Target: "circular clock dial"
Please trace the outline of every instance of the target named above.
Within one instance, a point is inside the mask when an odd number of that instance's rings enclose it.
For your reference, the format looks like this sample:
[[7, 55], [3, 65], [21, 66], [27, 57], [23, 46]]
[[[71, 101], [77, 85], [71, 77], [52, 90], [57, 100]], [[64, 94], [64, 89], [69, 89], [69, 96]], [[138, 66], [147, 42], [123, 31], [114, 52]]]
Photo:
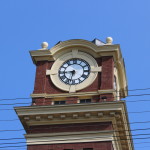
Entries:
[[84, 60], [76, 58], [77, 59], [73, 58], [75, 59], [70, 59], [68, 60], [60, 67], [59, 72], [59, 77], [65, 84], [74, 85], [78, 84], [82, 82], [86, 79], [87, 79], [90, 73], [90, 65]]

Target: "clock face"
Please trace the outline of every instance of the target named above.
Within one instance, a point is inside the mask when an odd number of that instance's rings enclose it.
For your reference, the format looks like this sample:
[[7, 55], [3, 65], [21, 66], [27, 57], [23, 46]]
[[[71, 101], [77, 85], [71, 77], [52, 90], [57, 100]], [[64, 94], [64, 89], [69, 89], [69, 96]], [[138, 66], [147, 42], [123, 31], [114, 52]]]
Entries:
[[74, 85], [79, 84], [89, 77], [90, 71], [90, 66], [85, 60], [77, 58], [73, 58], [75, 59], [70, 59], [68, 60], [64, 63], [63, 64], [60, 68], [59, 71], [59, 76], [60, 80], [66, 84], [70, 85]]

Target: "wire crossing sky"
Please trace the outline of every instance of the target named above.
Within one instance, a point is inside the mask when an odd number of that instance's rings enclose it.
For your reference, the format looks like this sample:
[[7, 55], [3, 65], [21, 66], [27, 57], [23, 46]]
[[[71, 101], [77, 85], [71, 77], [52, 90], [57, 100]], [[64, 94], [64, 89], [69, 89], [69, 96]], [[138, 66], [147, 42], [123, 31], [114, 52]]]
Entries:
[[[128, 82], [129, 96], [123, 100], [127, 101], [128, 114], [130, 122], [142, 122], [149, 121], [149, 114], [150, 89], [149, 91], [150, 83], [150, 37], [149, 39], [150, 31], [150, 1], [148, 0], [140, 1], [142, 0], [106, 0], [108, 1], [100, 0], [19, 0], [1, 0], [0, 3], [0, 66], [0, 109], [12, 109], [10, 110], [0, 111], [0, 120], [9, 120], [18, 119], [14, 110], [12, 103], [18, 106], [29, 106], [31, 103], [30, 94], [33, 92], [35, 76], [35, 67], [29, 54], [29, 50], [41, 49], [41, 43], [45, 41], [49, 43], [49, 48], [53, 47], [57, 42], [72, 39], [83, 39], [91, 41], [95, 38], [97, 38], [104, 42], [108, 36], [113, 37], [113, 44], [120, 44], [125, 63]], [[12, 137], [17, 138], [22, 138], [23, 144], [16, 144], [20, 141], [15, 140], [13, 145], [9, 144], [0, 146], [0, 150], [26, 150], [25, 140], [23, 135], [24, 131], [17, 132], [17, 130], [24, 129], [19, 121], [13, 121], [11, 122], [5, 121], [0, 123], [0, 130], [16, 130], [16, 132], [0, 132], [0, 139], [8, 139]], [[142, 143], [139, 145], [135, 144], [135, 150], [149, 150], [150, 148], [149, 135], [144, 135], [150, 133], [148, 130], [137, 130], [132, 134], [136, 134], [138, 139], [134, 139], [134, 143]], [[148, 129], [150, 125], [150, 121], [146, 123], [139, 123], [131, 124], [131, 131], [135, 129]], [[3, 143], [12, 143], [8, 140], [0, 141], [0, 145]], [[146, 112], [144, 113], [129, 113], [131, 112]], [[140, 90], [134, 90], [136, 89], [142, 89]]]

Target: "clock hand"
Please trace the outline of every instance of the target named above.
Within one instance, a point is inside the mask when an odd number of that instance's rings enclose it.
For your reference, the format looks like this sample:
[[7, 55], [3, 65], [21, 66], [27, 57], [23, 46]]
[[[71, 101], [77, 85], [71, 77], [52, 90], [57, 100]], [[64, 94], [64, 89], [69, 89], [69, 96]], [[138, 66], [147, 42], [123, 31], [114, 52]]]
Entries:
[[[74, 76], [75, 72], [75, 70], [70, 71], [71, 73], [70, 77], [70, 81], [72, 81], [72, 77]], [[70, 83], [70, 85], [71, 85], [71, 84]]]

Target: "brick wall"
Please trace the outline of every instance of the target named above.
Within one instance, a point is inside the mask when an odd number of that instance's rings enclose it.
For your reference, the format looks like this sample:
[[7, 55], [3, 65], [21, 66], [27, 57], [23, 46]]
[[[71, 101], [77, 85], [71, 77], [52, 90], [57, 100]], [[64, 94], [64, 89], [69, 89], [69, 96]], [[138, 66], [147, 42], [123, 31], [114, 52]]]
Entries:
[[[102, 66], [102, 73], [98, 73], [98, 75], [94, 82], [91, 85], [84, 89], [79, 91], [80, 92], [85, 92], [96, 91], [100, 89], [104, 89], [102, 90], [109, 89], [113, 89], [114, 72], [114, 64], [113, 57], [111, 56], [107, 56], [105, 57], [97, 58], [96, 60], [99, 66]], [[61, 90], [56, 87], [55, 86], [52, 82], [49, 75], [47, 77], [46, 74], [46, 70], [51, 68], [54, 62], [44, 61], [39, 61], [38, 63], [37, 61], [36, 73], [34, 90], [33, 93], [36, 94], [42, 93], [53, 94], [68, 93], [66, 92]], [[49, 105], [51, 104], [50, 99], [47, 100], [42, 98], [35, 98], [34, 100], [37, 106], [38, 105]], [[110, 97], [105, 101], [111, 101], [113, 100], [113, 96], [112, 94], [108, 94], [107, 97]], [[75, 100], [74, 98], [74, 101], [66, 102], [69, 103], [76, 103], [78, 98], [77, 96]], [[102, 95], [98, 98], [100, 98], [104, 95]], [[103, 101], [102, 99], [101, 101]]]
[[113, 89], [114, 72], [114, 64], [113, 57], [111, 56], [105, 56], [107, 57], [102, 57], [102, 70], [101, 81], [101, 85], [100, 89]]
[[36, 145], [28, 146], [28, 150], [61, 150], [68, 149], [79, 150], [83, 150], [83, 148], [93, 148], [93, 150], [113, 150], [112, 142], [108, 141], [104, 142], [97, 142], [81, 143], [75, 143], [63, 144], [59, 144], [43, 145]]
[[27, 133], [51, 133], [66, 132], [88, 131], [94, 131], [109, 130], [113, 130], [111, 122], [100, 122], [90, 123], [86, 122], [88, 123], [84, 123], [64, 124], [57, 125], [57, 124], [54, 125], [34, 126], [28, 128]]

